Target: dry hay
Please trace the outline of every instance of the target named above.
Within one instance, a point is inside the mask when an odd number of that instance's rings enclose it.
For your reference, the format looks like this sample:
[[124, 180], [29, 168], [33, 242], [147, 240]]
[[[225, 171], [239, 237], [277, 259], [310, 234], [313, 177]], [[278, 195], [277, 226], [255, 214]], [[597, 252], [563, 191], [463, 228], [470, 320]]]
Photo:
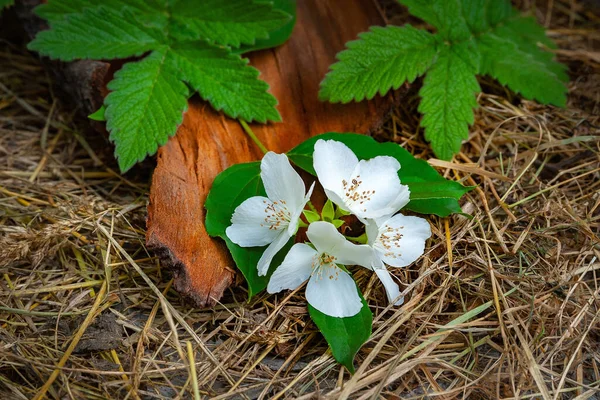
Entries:
[[[443, 174], [478, 187], [464, 198], [463, 209], [474, 217], [456, 216], [446, 219], [430, 218], [434, 233], [420, 262], [396, 273], [409, 300], [400, 308], [389, 307], [379, 282], [366, 270], [355, 271], [374, 314], [373, 336], [357, 356], [358, 372], [352, 377], [336, 363], [308, 317], [304, 297], [292, 291], [276, 296], [261, 295], [247, 304], [244, 285], [232, 287], [219, 305], [209, 310], [194, 309], [183, 303], [157, 259], [143, 247], [149, 163], [122, 177], [116, 174], [110, 147], [102, 137], [81, 134], [84, 124], [72, 122], [73, 110], [57, 100], [39, 62], [19, 45], [0, 42], [0, 391], [5, 399], [30, 399], [44, 386], [61, 360], [67, 361], [46, 394], [55, 399], [104, 398], [192, 398], [196, 380], [200, 396], [215, 398], [343, 398], [505, 398], [584, 399], [598, 397], [600, 385], [600, 46], [599, 17], [591, 2], [549, 0], [533, 10], [560, 45], [559, 58], [569, 65], [571, 75], [569, 108], [560, 109], [522, 100], [486, 78], [470, 140], [452, 163], [433, 162]], [[424, 159], [431, 156], [418, 129], [417, 96], [412, 96], [400, 106], [379, 137], [396, 140]], [[532, 9], [530, 0], [519, 5]]]

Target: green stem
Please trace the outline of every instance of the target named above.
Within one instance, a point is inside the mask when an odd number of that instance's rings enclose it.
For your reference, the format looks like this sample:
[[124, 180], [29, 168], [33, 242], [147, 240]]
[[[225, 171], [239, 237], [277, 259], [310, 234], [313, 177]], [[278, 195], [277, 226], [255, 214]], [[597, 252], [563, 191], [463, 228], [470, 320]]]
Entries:
[[246, 133], [262, 152], [265, 154], [269, 151], [262, 143], [257, 137], [249, 126], [245, 121], [240, 119], [239, 121], [243, 128]]

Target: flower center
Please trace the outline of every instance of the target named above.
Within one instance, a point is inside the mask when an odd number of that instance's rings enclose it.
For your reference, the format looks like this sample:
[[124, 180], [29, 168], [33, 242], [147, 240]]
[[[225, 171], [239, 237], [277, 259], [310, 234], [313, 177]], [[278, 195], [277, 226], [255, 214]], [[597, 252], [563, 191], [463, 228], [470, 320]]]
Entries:
[[343, 189], [348, 205], [354, 205], [358, 204], [362, 209], [363, 213], [368, 210], [363, 206], [361, 207], [364, 203], [371, 200], [371, 196], [375, 194], [375, 190], [361, 190], [360, 187], [363, 182], [360, 178], [360, 175], [357, 176], [349, 182], [345, 180], [342, 180], [342, 185]]
[[399, 253], [400, 247], [400, 242], [404, 235], [400, 232], [405, 226], [401, 226], [397, 228], [393, 228], [387, 225], [386, 228], [380, 232], [376, 241], [378, 246], [383, 252], [386, 257], [397, 258], [403, 256]]
[[282, 229], [288, 225], [291, 219], [291, 214], [287, 208], [285, 200], [276, 201], [269, 203], [265, 200], [263, 200], [265, 207], [264, 211], [266, 215], [264, 219], [264, 224], [261, 224], [261, 226], [268, 226], [272, 230], [277, 230]]
[[319, 280], [324, 278], [337, 280], [339, 275], [339, 269], [335, 265], [336, 257], [333, 256], [326, 253], [322, 253], [314, 258], [312, 265], [312, 271], [311, 275], [313, 275], [315, 279]]

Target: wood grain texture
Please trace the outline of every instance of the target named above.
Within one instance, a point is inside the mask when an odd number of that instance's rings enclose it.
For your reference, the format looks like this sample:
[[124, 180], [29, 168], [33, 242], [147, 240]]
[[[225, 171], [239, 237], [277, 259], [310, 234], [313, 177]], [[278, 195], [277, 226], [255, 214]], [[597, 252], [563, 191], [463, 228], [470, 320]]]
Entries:
[[[260, 159], [261, 154], [245, 134], [238, 122], [212, 110], [206, 103], [194, 97], [177, 133], [158, 152], [157, 166], [153, 176], [149, 202], [146, 237], [148, 246], [156, 250], [164, 263], [173, 269], [176, 289], [191, 298], [197, 306], [213, 305], [233, 281], [235, 266], [223, 242], [209, 237], [204, 227], [205, 211], [203, 205], [214, 178], [220, 172], [233, 164]], [[252, 129], [268, 149], [277, 152], [285, 152], [313, 135], [329, 131], [366, 133], [379, 126], [391, 108], [392, 100], [390, 96], [384, 99], [378, 98], [373, 101], [343, 105], [320, 102], [317, 97], [319, 84], [330, 66], [335, 60], [335, 54], [344, 48], [347, 41], [356, 39], [358, 33], [366, 30], [373, 25], [383, 25], [384, 21], [375, 3], [370, 0], [298, 0], [297, 23], [291, 38], [286, 44], [275, 49], [258, 52], [250, 55], [251, 64], [261, 71], [261, 77], [271, 86], [270, 90], [279, 100], [278, 108], [283, 118], [283, 123], [263, 125], [253, 124]]]

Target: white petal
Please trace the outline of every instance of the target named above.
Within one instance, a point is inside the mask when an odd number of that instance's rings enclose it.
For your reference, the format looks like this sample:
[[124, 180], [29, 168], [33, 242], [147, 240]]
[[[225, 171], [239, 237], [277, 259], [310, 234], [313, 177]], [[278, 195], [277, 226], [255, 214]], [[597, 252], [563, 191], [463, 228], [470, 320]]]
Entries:
[[319, 253], [323, 253], [335, 257], [335, 262], [340, 264], [349, 265], [361, 265], [370, 269], [375, 255], [370, 246], [354, 244], [350, 242], [337, 230], [333, 224], [323, 221], [318, 221], [310, 224], [307, 231], [307, 236]]
[[269, 269], [272, 260], [279, 251], [284, 247], [287, 242], [291, 237], [286, 229], [280, 232], [279, 236], [268, 246], [264, 252], [259, 260], [257, 265], [258, 271], [258, 275], [262, 276], [266, 275]]
[[408, 185], [401, 185], [396, 197], [393, 201], [388, 204], [387, 209], [387, 213], [383, 210], [381, 215], [387, 215], [391, 216], [406, 206], [410, 201], [410, 191]]
[[344, 206], [342, 199], [343, 197], [343, 187], [342, 182], [348, 180], [358, 163], [356, 155], [343, 143], [333, 140], [319, 140], [315, 143], [313, 157], [313, 165], [316, 172], [317, 176], [327, 195], [334, 203], [340, 206]]
[[363, 220], [365, 226], [365, 230], [367, 237], [369, 246], [373, 246], [379, 234], [379, 226], [386, 222], [388, 218], [383, 221], [368, 219]]
[[399, 306], [404, 303], [404, 297], [400, 297], [400, 292], [398, 284], [394, 281], [391, 275], [388, 270], [384, 267], [385, 268], [374, 268], [374, 271], [384, 286], [388, 300], [390, 303], [394, 302], [394, 305]]
[[299, 243], [294, 245], [286, 256], [282, 264], [276, 269], [271, 277], [267, 287], [268, 293], [275, 293], [285, 289], [290, 289], [292, 290], [297, 288], [310, 277], [313, 269], [313, 265], [318, 255], [316, 251], [308, 245]]
[[344, 200], [339, 194], [331, 190], [325, 189], [324, 190], [326, 195], [328, 199], [329, 199], [335, 204], [342, 209], [347, 212], [351, 212], [350, 211]]
[[397, 214], [382, 225], [379, 229], [379, 234], [374, 247], [379, 253], [383, 261], [391, 266], [398, 267], [403, 267], [408, 265], [415, 261], [423, 254], [426, 240], [431, 236], [431, 230], [428, 222], [422, 218]]
[[[312, 195], [316, 182], [316, 181], [312, 183], [309, 189], [304, 198], [304, 205], [309, 201]], [[305, 206], [301, 207], [304, 208], [304, 207]]]
[[246, 200], [236, 208], [231, 220], [232, 224], [226, 230], [226, 234], [229, 239], [236, 244], [243, 247], [247, 247], [264, 246], [272, 242], [279, 234], [281, 228], [287, 228], [287, 224], [277, 226], [273, 226], [264, 219], [268, 216], [265, 208], [273, 204], [268, 198], [260, 196], [255, 196]]
[[408, 203], [409, 199], [408, 187], [401, 184], [397, 172], [401, 166], [396, 159], [386, 156], [379, 156], [369, 160], [361, 160], [352, 175], [345, 190], [345, 200], [351, 211], [359, 217], [373, 219], [392, 214]]
[[356, 315], [361, 309], [363, 305], [359, 296], [357, 287], [351, 276], [333, 264], [330, 264], [322, 267], [312, 275], [306, 289], [306, 296], [307, 300], [314, 308], [327, 315], [335, 317], [348, 317]]
[[290, 222], [288, 227], [288, 231], [291, 236], [295, 235], [297, 231], [301, 215], [307, 202], [309, 201], [315, 186], [315, 182], [313, 182], [308, 191], [300, 207], [297, 208], [290, 218]]
[[283, 201], [292, 212], [303, 205], [305, 194], [305, 185], [298, 173], [294, 170], [285, 154], [277, 154], [273, 152], [268, 152], [263, 158], [261, 162], [261, 176], [267, 195], [272, 201], [277, 202]]

